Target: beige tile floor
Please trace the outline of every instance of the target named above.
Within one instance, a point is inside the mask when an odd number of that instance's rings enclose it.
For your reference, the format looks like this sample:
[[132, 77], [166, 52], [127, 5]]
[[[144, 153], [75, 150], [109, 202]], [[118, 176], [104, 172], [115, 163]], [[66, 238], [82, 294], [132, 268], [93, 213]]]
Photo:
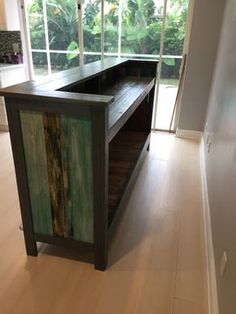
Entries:
[[207, 314], [206, 270], [205, 265], [202, 202], [199, 163], [199, 145], [195, 142], [176, 138], [172, 135], [153, 134], [150, 151], [143, 165], [129, 199], [126, 210], [119, 225], [110, 249], [109, 266], [106, 272], [95, 271], [93, 265], [68, 258], [65, 252], [60, 252], [59, 256], [53, 255], [53, 247], [41, 246], [38, 258], [25, 256], [23, 236], [18, 227], [21, 220], [9, 137], [7, 133], [0, 133], [0, 248], [1, 252], [0, 263], [0, 314], [100, 314]]

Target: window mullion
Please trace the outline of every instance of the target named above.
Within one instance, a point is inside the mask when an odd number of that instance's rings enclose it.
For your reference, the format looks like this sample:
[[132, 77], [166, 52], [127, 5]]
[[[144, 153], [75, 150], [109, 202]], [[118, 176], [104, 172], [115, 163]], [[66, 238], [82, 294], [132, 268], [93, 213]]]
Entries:
[[48, 73], [50, 76], [52, 72], [51, 69], [51, 65], [50, 54], [49, 39], [48, 24], [47, 11], [46, 4], [46, 0], [42, 0], [43, 8], [43, 13], [44, 23], [45, 33], [46, 49], [47, 59], [48, 69]]
[[82, 13], [82, 5], [81, 0], [77, 0], [78, 16], [78, 31], [79, 49], [79, 57], [80, 65], [83, 65], [84, 63], [84, 52], [83, 35], [83, 25], [82, 20], [83, 22]]
[[104, 0], [101, 0], [101, 60], [105, 59], [104, 58]]
[[118, 57], [122, 56], [121, 55], [121, 42], [122, 26], [122, 0], [119, 0], [118, 16]]

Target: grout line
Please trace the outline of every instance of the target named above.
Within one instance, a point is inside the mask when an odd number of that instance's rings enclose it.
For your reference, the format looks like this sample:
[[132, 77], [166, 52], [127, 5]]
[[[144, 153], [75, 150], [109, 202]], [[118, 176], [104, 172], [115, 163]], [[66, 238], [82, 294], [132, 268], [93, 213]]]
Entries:
[[[179, 206], [179, 210], [177, 220], [178, 224], [177, 239], [176, 260], [175, 263], [174, 283], [172, 300], [172, 304], [171, 309], [172, 307], [171, 313], [174, 314], [174, 299], [177, 297], [175, 297], [177, 282], [177, 272], [179, 260], [180, 248], [180, 240], [181, 226], [182, 208], [181, 201], [179, 201], [178, 208]], [[180, 178], [182, 173], [183, 176], [184, 171], [184, 167], [182, 163], [182, 159], [183, 160], [181, 157], [181, 170], [179, 176]]]
[[181, 212], [181, 206], [179, 207], [178, 222], [179, 226], [178, 227], [177, 245], [176, 252], [176, 259], [175, 263], [174, 280], [173, 291], [172, 300], [171, 313], [174, 314], [174, 299], [176, 298], [175, 295], [177, 283], [177, 275], [178, 263], [180, 247], [180, 236], [181, 224], [180, 220]]
[[[173, 296], [171, 297], [175, 298], [177, 283], [177, 273], [179, 261], [180, 247], [180, 240], [181, 226], [181, 222], [182, 210], [181, 206], [179, 206], [178, 221], [177, 241], [176, 256], [175, 266], [174, 279]], [[172, 303], [172, 307], [173, 309], [173, 305]]]

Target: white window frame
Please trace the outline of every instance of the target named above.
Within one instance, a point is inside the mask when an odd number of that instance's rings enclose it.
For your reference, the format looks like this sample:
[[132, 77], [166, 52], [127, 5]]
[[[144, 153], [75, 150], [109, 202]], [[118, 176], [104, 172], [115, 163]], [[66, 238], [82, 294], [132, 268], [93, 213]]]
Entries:
[[[165, 27], [167, 12], [168, 0], [163, 0], [163, 11], [162, 20], [163, 18], [161, 33], [159, 54], [154, 55], [150, 54], [139, 54], [123, 53], [121, 52], [122, 32], [122, 0], [119, 0], [118, 13], [118, 46], [117, 53], [109, 53], [104, 51], [104, 0], [101, 0], [101, 51], [95, 52], [84, 51], [83, 38], [82, 15], [82, 5], [81, 0], [77, 0], [78, 24], [78, 31], [79, 51], [72, 52], [79, 55], [80, 65], [84, 65], [84, 56], [99, 56], [103, 60], [104, 56], [134, 58], [142, 58], [159, 60], [157, 72], [155, 91], [153, 115], [152, 129], [155, 129], [158, 102], [159, 88], [160, 84], [163, 59], [169, 58], [176, 59], [182, 59], [182, 56], [178, 55], [164, 55], [164, 43]], [[46, 0], [42, 0], [43, 8], [43, 15], [45, 34], [46, 49], [32, 49], [30, 41], [27, 11], [27, 0], [18, 0], [19, 5], [21, 8], [21, 15], [22, 27], [24, 31], [24, 38], [29, 71], [29, 77], [30, 79], [34, 78], [34, 71], [32, 53], [37, 52], [46, 53], [48, 75], [52, 75], [52, 69], [50, 55], [52, 53], [66, 54], [69, 52], [65, 50], [51, 50], [49, 46], [49, 37], [47, 15], [47, 9]], [[176, 123], [174, 123], [175, 129], [176, 127]]]

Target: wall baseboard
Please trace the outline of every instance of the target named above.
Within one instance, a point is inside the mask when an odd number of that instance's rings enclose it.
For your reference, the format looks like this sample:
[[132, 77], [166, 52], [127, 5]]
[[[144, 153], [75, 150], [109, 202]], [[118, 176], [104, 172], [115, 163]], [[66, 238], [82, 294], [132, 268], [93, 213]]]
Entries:
[[216, 276], [215, 267], [214, 254], [212, 236], [211, 225], [210, 210], [208, 193], [205, 158], [204, 141], [202, 136], [200, 147], [200, 161], [201, 179], [203, 199], [204, 219], [205, 236], [206, 258], [207, 275], [208, 301], [208, 306], [209, 314], [219, 314], [218, 304], [217, 291]]
[[200, 141], [202, 137], [202, 132], [198, 131], [191, 130], [177, 129], [176, 134], [176, 136], [180, 138], [196, 140]]
[[0, 125], [0, 131], [8, 132], [9, 131], [9, 127], [6, 125]]

